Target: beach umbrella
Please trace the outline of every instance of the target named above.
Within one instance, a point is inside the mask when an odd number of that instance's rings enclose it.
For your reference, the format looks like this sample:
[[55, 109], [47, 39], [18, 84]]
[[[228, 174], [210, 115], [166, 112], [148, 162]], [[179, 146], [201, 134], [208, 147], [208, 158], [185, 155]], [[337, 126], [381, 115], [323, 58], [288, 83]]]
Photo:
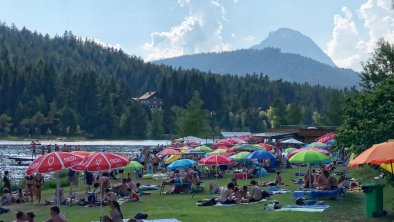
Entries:
[[289, 158], [298, 153], [301, 152], [308, 150], [312, 150], [320, 152], [326, 155], [326, 156], [330, 156], [330, 152], [326, 150], [320, 148], [312, 147], [305, 147], [307, 148], [303, 148], [297, 149], [288, 153], [288, 158]]
[[73, 151], [70, 153], [78, 155], [82, 157], [86, 157], [92, 154], [92, 152], [86, 151]]
[[233, 155], [230, 157], [228, 157], [237, 161], [249, 159], [247, 158], [250, 153], [251, 152], [247, 152], [243, 151], [245, 152], [241, 152], [237, 154]]
[[126, 167], [125, 165], [124, 170], [129, 171], [131, 171], [137, 169], [142, 169], [144, 166], [137, 161], [130, 161], [130, 162]]
[[198, 163], [202, 165], [211, 165], [209, 166], [216, 165], [225, 165], [230, 164], [234, 162], [234, 160], [229, 158], [222, 155], [212, 155], [208, 156], [199, 160]]
[[335, 139], [332, 139], [324, 143], [327, 144], [328, 146], [332, 146], [335, 142]]
[[159, 152], [159, 155], [164, 156], [177, 155], [181, 154], [181, 152], [172, 148], [165, 148], [163, 151]]
[[393, 174], [394, 174], [394, 170], [393, 172], [394, 167], [394, 163], [390, 163], [388, 164], [384, 163], [380, 165], [380, 167]]
[[285, 140], [280, 142], [280, 143], [285, 144], [296, 144], [300, 145], [304, 144], [304, 143], [293, 138], [292, 138]]
[[336, 135], [336, 133], [328, 133], [315, 139], [316, 143], [317, 142], [325, 143], [333, 139]]
[[174, 162], [167, 166], [167, 168], [171, 170], [173, 169], [182, 168], [186, 168], [190, 167], [194, 165], [196, 165], [196, 161], [188, 159], [181, 159], [174, 161]]
[[83, 159], [84, 158], [80, 156], [72, 153], [66, 152], [52, 152], [52, 153], [41, 155], [30, 164], [26, 171], [26, 175], [29, 176], [37, 172], [38, 173], [47, 173], [59, 171], [63, 169], [69, 168], [75, 165], [80, 163]]
[[[304, 150], [304, 151], [297, 153], [289, 159], [289, 162], [292, 163], [304, 163], [309, 165], [309, 172], [311, 172], [311, 164], [327, 163], [331, 162], [330, 158], [321, 152], [314, 150]], [[311, 184], [311, 176], [309, 176], [309, 184]]]
[[310, 144], [306, 147], [324, 148], [328, 148], [330, 146], [326, 144], [321, 142], [314, 142]]
[[[85, 157], [83, 161], [79, 164], [73, 166], [72, 169], [79, 171], [97, 172], [98, 171], [110, 171], [114, 169], [125, 167], [130, 163], [129, 158], [122, 155], [116, 154], [114, 153], [98, 152], [86, 157]], [[102, 218], [102, 201], [101, 200], [100, 205], [100, 222]], [[100, 192], [102, 189], [102, 183], [100, 183]], [[103, 193], [101, 192], [102, 196], [101, 197], [103, 200]]]
[[267, 151], [271, 151], [273, 148], [273, 146], [269, 144], [263, 143], [258, 144], [262, 147], [264, 147]]
[[256, 159], [260, 160], [269, 159], [275, 158], [275, 157], [271, 152], [259, 150], [260, 151], [256, 151], [250, 154], [249, 154], [247, 158], [250, 159]]
[[194, 154], [205, 154], [205, 152], [200, 150], [192, 149], [190, 150], [189, 150], [186, 152], [182, 153], [183, 155]]
[[210, 153], [211, 155], [222, 154], [227, 153], [227, 150], [225, 149], [217, 149]]
[[182, 155], [180, 154], [176, 154], [178, 155], [173, 155], [169, 156], [165, 162], [165, 164], [169, 164], [181, 158]]
[[[358, 166], [364, 164], [372, 164], [382, 166], [380, 165], [385, 164], [384, 167], [388, 167], [392, 168], [393, 166], [394, 160], [394, 142], [384, 142], [386, 143], [377, 144], [366, 150], [358, 156], [351, 161], [348, 166], [353, 167]], [[393, 172], [393, 169], [390, 170], [388, 171]]]
[[[66, 152], [53, 152], [48, 154], [42, 155], [32, 162], [29, 166], [26, 171], [26, 175], [29, 176], [35, 173], [46, 173], [55, 172], [65, 169], [69, 168], [80, 163], [83, 159], [83, 157], [72, 153]], [[57, 173], [56, 173], [57, 193], [57, 197], [59, 197], [60, 186], [59, 181], [59, 177]], [[61, 205], [60, 204], [59, 200], [61, 199], [57, 198], [57, 206]]]
[[236, 145], [235, 150], [240, 151], [240, 150], [251, 151], [255, 151], [262, 150], [262, 147], [258, 146], [250, 145], [239, 145], [241, 146], [237, 146]]
[[292, 156], [289, 160], [289, 162], [294, 163], [302, 163], [311, 164], [326, 163], [331, 162], [330, 158], [321, 152], [314, 150], [305, 150], [300, 152], [299, 152]]
[[178, 150], [182, 153], [183, 153], [189, 150], [190, 148], [188, 146], [184, 146], [182, 147]]
[[195, 148], [195, 150], [199, 150], [204, 152], [207, 153], [214, 151], [209, 147], [205, 146], [199, 146]]
[[289, 153], [293, 151], [297, 150], [297, 148], [287, 148], [283, 151], [286, 153]]

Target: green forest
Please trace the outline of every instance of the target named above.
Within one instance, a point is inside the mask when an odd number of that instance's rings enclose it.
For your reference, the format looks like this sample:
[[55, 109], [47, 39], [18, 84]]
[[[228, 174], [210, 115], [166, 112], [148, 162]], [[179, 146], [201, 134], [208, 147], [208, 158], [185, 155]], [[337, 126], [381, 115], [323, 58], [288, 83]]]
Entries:
[[[190, 134], [208, 137], [218, 135], [220, 130], [262, 132], [267, 128], [276, 128], [282, 125], [328, 125], [337, 126], [342, 124], [345, 100], [358, 92], [354, 89], [344, 89], [340, 90], [316, 85], [293, 83], [280, 80], [271, 80], [263, 73], [251, 73], [241, 77], [230, 75], [222, 75], [194, 70], [173, 69], [167, 66], [145, 62], [140, 58], [126, 54], [120, 49], [105, 47], [91, 40], [84, 40], [67, 31], [61, 36], [51, 37], [30, 31], [25, 28], [19, 29], [13, 25], [9, 26], [3, 23], [0, 27], [0, 136], [4, 137], [9, 135], [22, 136], [82, 136], [88, 138], [113, 138], [136, 139], [152, 138], [157, 139], [175, 136], [186, 136]], [[164, 102], [163, 110], [151, 110], [134, 99], [147, 91], [157, 91]]]

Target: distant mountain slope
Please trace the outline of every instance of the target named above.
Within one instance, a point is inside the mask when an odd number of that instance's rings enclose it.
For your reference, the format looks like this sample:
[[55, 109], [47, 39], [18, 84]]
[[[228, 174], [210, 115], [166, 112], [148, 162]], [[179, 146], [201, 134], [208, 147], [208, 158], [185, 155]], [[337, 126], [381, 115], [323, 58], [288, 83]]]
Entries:
[[154, 63], [170, 65], [174, 67], [181, 67], [187, 69], [196, 68], [203, 71], [210, 71], [216, 73], [226, 74], [227, 73], [241, 75], [248, 73], [263, 73], [268, 75], [272, 79], [280, 79], [302, 83], [307, 82], [311, 84], [317, 84], [325, 86], [336, 87], [340, 88], [353, 86], [358, 82], [359, 78], [358, 73], [352, 70], [333, 67], [316, 61], [312, 59], [295, 54], [283, 53], [278, 49], [268, 48], [261, 50], [246, 49], [228, 52], [199, 54], [193, 55], [183, 56], [155, 61]]
[[259, 44], [252, 46], [251, 49], [262, 49], [270, 47], [275, 48], [279, 48], [282, 52], [287, 53], [292, 53], [301, 55], [331, 66], [336, 66], [329, 56], [325, 54], [315, 42], [310, 38], [297, 31], [290, 29], [286, 28], [282, 28], [270, 33], [268, 37]]

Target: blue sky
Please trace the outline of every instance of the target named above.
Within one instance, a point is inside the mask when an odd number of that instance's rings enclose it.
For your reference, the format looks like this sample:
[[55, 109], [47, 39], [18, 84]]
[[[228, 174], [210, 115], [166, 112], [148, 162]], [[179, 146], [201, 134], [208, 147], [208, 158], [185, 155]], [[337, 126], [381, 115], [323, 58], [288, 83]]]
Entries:
[[[380, 35], [387, 38], [394, 36], [394, 21], [386, 21], [386, 31], [374, 27], [373, 21], [379, 13], [377, 24], [387, 16], [394, 18], [391, 10], [386, 9], [390, 0], [312, 0], [196, 0], [127, 0], [119, 1], [71, 0], [64, 1], [56, 0], [37, 0], [33, 1], [3, 0], [0, 9], [0, 21], [9, 24], [13, 23], [19, 28], [23, 27], [43, 33], [62, 35], [65, 30], [71, 30], [75, 35], [86, 37], [121, 48], [128, 53], [152, 60], [165, 57], [202, 52], [230, 50], [249, 47], [263, 40], [270, 32], [282, 27], [292, 28], [301, 32], [310, 37], [324, 50], [328, 53], [339, 66], [359, 69], [359, 61], [365, 58], [372, 49], [373, 41]], [[348, 42], [354, 42], [350, 46]]]

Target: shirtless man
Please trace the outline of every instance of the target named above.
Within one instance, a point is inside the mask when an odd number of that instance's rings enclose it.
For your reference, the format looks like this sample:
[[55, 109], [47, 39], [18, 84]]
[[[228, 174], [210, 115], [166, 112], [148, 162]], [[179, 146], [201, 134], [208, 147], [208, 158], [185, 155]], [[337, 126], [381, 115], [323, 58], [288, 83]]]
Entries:
[[61, 216], [59, 207], [55, 206], [50, 208], [50, 215], [51, 217], [44, 222], [67, 222], [66, 218], [62, 215]]

